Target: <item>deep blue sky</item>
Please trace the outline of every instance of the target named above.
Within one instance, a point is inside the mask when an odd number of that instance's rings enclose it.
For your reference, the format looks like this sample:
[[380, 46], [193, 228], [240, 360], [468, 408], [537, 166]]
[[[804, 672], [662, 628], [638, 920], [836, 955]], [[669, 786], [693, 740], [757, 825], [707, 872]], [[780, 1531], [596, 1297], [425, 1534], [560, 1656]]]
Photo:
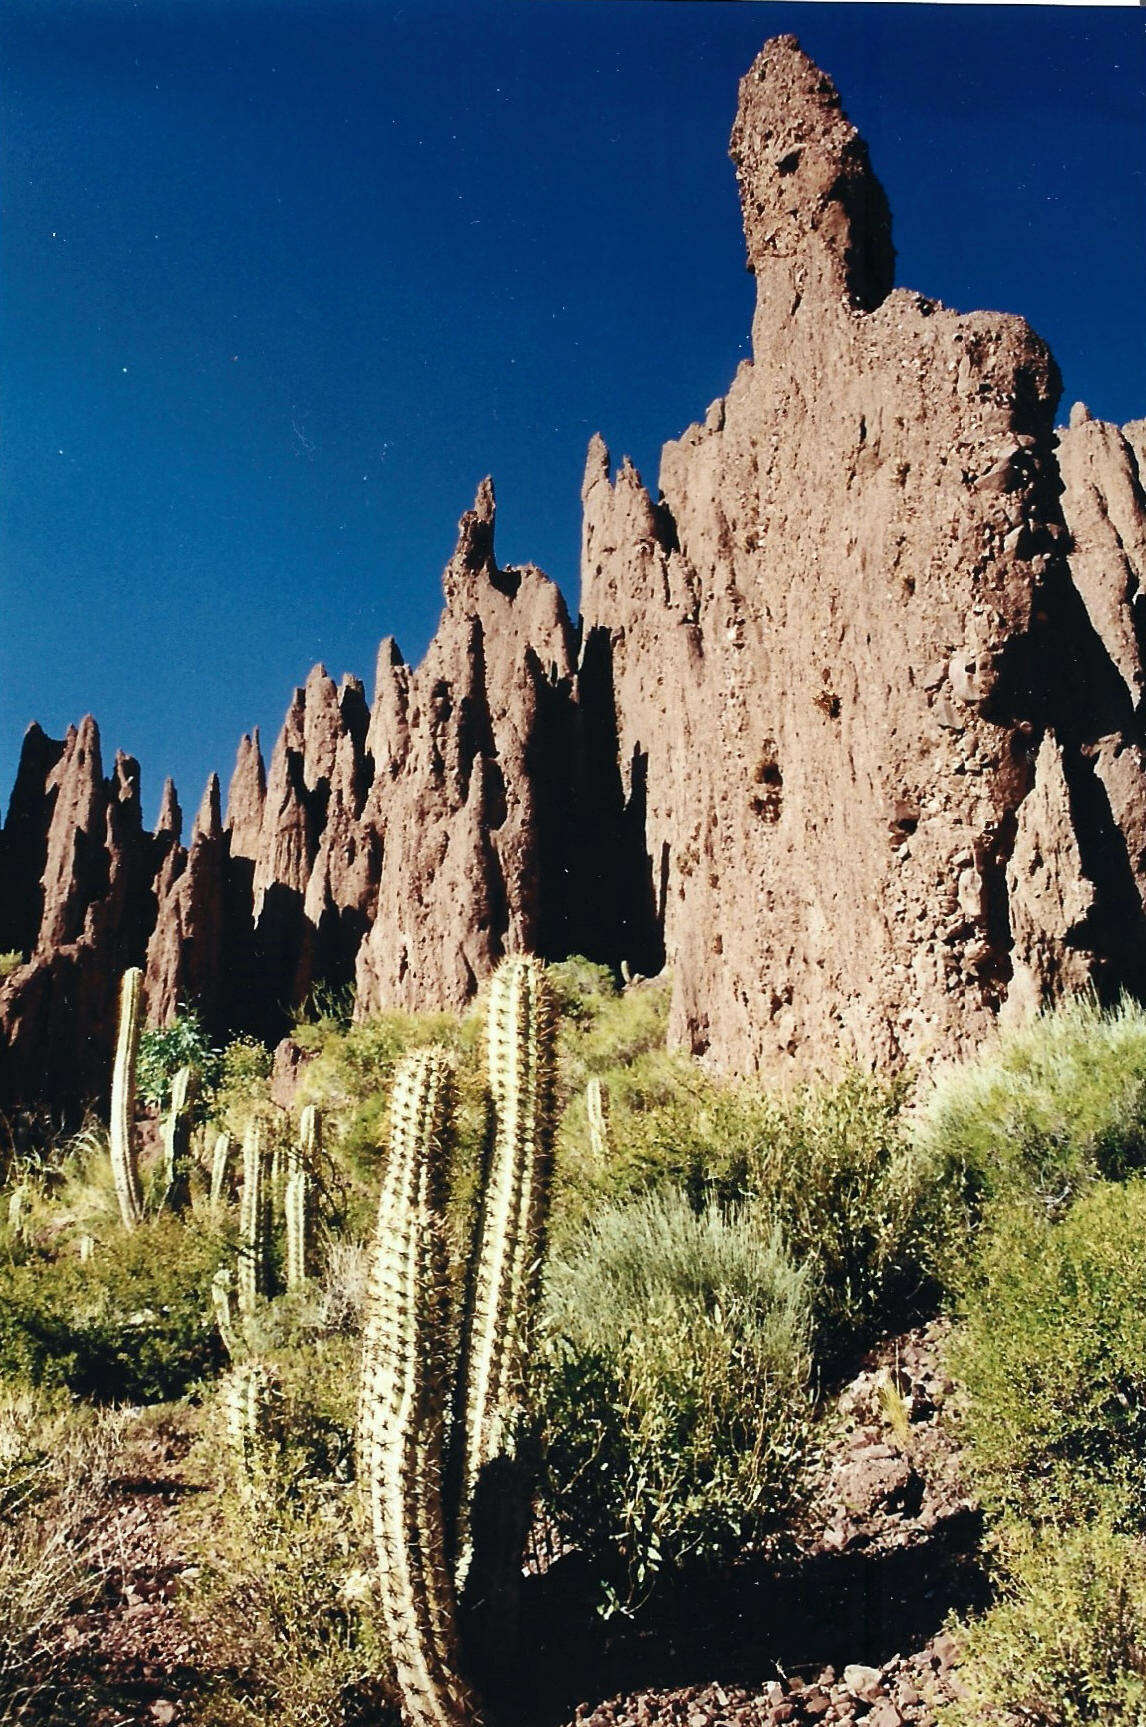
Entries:
[[746, 349], [752, 299], [727, 144], [739, 77], [767, 36], [789, 29], [835, 78], [892, 200], [900, 281], [958, 307], [1021, 311], [1053, 345], [1067, 397], [1117, 421], [1146, 414], [1146, 20], [1142, 9], [644, 3], [288, 0], [5, 0], [0, 18], [0, 412], [0, 801], [7, 798], [23, 728], [33, 716], [56, 735], [89, 708], [100, 721], [107, 764], [118, 745], [141, 757], [148, 815], [170, 771], [189, 815], [213, 766], [228, 780], [239, 732], [259, 722], [268, 754], [291, 688], [316, 660], [371, 680], [377, 639], [394, 632], [408, 658], [420, 657], [440, 611], [440, 571], [481, 475], [496, 476], [501, 561], [537, 561], [576, 606], [579, 488], [586, 441], [596, 428], [655, 484], [659, 449], [724, 390]]

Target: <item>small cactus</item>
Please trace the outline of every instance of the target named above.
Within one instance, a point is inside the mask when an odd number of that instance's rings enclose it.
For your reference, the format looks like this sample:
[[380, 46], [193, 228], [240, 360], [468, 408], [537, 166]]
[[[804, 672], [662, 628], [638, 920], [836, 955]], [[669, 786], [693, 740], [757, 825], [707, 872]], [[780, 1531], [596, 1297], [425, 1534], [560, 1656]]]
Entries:
[[221, 1130], [216, 1137], [212, 1156], [210, 1186], [210, 1207], [213, 1215], [217, 1215], [226, 1203], [230, 1168], [232, 1143], [229, 1133]]
[[141, 995], [143, 974], [139, 968], [131, 968], [124, 973], [121, 987], [118, 1035], [113, 1071], [110, 1112], [110, 1155], [121, 1218], [125, 1228], [133, 1229], [142, 1218], [142, 1200], [133, 1130], [135, 1107], [135, 1074], [141, 1023]]
[[95, 1238], [89, 1233], [82, 1233], [78, 1239], [78, 1252], [80, 1264], [89, 1264], [93, 1257], [95, 1248]]
[[238, 1362], [240, 1355], [240, 1341], [236, 1331], [233, 1301], [234, 1285], [234, 1276], [228, 1268], [221, 1268], [214, 1276], [211, 1288], [212, 1308], [220, 1338], [227, 1353], [233, 1362]]
[[28, 1184], [22, 1181], [11, 1190], [8, 1198], [7, 1215], [8, 1228], [14, 1237], [21, 1238], [25, 1230], [25, 1220], [27, 1208]]
[[321, 1149], [321, 1117], [316, 1105], [308, 1105], [302, 1110], [297, 1144], [288, 1148], [287, 1157], [288, 1172], [284, 1197], [287, 1257], [287, 1288], [292, 1291], [304, 1284], [312, 1269], [314, 1222], [314, 1176]]
[[246, 1318], [254, 1313], [259, 1298], [269, 1294], [270, 1277], [271, 1198], [265, 1124], [253, 1116], [243, 1142], [243, 1183], [240, 1218], [240, 1243], [238, 1261], [238, 1298], [240, 1311]]
[[191, 1067], [183, 1066], [172, 1080], [170, 1110], [163, 1132], [165, 1171], [163, 1204], [166, 1208], [179, 1212], [186, 1208], [190, 1197], [190, 1175], [192, 1123], [192, 1106], [195, 1088], [195, 1077]]
[[241, 1492], [250, 1489], [265, 1473], [271, 1450], [279, 1436], [281, 1424], [281, 1387], [273, 1371], [260, 1362], [245, 1362], [235, 1367], [225, 1382], [223, 1391], [228, 1447], [236, 1465], [237, 1481]]
[[443, 1499], [449, 1288], [443, 1228], [446, 1153], [452, 1098], [452, 1073], [444, 1051], [429, 1048], [404, 1059], [396, 1072], [391, 1107], [390, 1153], [379, 1207], [366, 1318], [358, 1442], [360, 1470], [368, 1495], [378, 1555], [384, 1621], [410, 1727], [472, 1727], [477, 1705], [460, 1674], [454, 1585], [446, 1562]]
[[610, 1148], [609, 1131], [609, 1094], [607, 1088], [598, 1076], [592, 1076], [586, 1085], [585, 1100], [591, 1151], [596, 1159], [606, 1158]]
[[300, 1168], [288, 1177], [284, 1194], [284, 1207], [286, 1227], [286, 1284], [288, 1290], [296, 1290], [304, 1285], [310, 1272], [312, 1226], [313, 1222], [313, 1183], [308, 1171]]

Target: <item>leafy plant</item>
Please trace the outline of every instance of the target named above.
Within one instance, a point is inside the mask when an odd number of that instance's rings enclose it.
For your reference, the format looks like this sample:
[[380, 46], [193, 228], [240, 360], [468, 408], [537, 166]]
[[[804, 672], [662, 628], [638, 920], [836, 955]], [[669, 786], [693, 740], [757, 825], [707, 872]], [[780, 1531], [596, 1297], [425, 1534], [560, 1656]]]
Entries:
[[210, 1283], [222, 1253], [220, 1237], [192, 1222], [182, 1223], [168, 1214], [149, 1220], [130, 1233], [115, 1231], [82, 1263], [74, 1244], [61, 1243], [56, 1252], [30, 1256], [22, 1263], [0, 1263], [0, 1378], [48, 1388], [64, 1388], [100, 1403], [163, 1401], [179, 1395], [219, 1365], [219, 1346], [210, 1321]]
[[25, 963], [24, 954], [19, 950], [9, 950], [0, 952], [0, 983], [9, 977]]
[[854, 1069], [837, 1083], [802, 1087], [786, 1098], [762, 1097], [753, 1103], [752, 1136], [745, 1135], [745, 1184], [753, 1204], [779, 1225], [788, 1251], [797, 1262], [813, 1266], [818, 1356], [829, 1368], [880, 1334], [905, 1325], [935, 1303], [937, 1291], [933, 1268], [942, 1255], [952, 1228], [960, 1226], [963, 1214], [944, 1167], [912, 1146], [905, 1117], [911, 1086], [905, 1079], [884, 1080]]
[[205, 1105], [221, 1076], [220, 1052], [213, 1046], [195, 1008], [183, 1009], [167, 1026], [145, 1030], [140, 1037], [135, 1079], [140, 1094], [148, 1104], [163, 1111], [169, 1106], [171, 1083], [176, 1073], [185, 1066], [192, 1068], [196, 1074], [202, 1099]]
[[1012, 1202], [985, 1235], [965, 1303], [965, 1323], [951, 1354], [952, 1369], [968, 1390], [967, 1426], [972, 1474], [989, 1509], [1011, 1515], [1074, 1521], [1104, 1510], [1122, 1528], [1146, 1527], [1146, 1183], [1138, 1179], [1122, 1185], [1096, 1185], [1056, 1224], [1035, 1203]]
[[1139, 1727], [1146, 1718], [1146, 1550], [1139, 1539], [1115, 1531], [1106, 1519], [1074, 1528], [1012, 1526], [1003, 1532], [996, 1580], [998, 1599], [978, 1621], [954, 1627], [964, 1655], [958, 1674], [966, 1696], [943, 1716], [955, 1727], [1009, 1727], [1017, 1720], [1035, 1727], [1083, 1727], [1087, 1723], [1104, 1723], [1111, 1727]]

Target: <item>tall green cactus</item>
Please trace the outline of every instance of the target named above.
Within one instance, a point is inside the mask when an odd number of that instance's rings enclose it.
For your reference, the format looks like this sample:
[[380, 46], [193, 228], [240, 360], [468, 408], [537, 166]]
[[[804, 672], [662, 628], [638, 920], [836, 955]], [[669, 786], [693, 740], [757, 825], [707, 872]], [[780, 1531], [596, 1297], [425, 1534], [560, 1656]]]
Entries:
[[448, 1268], [443, 1227], [447, 1141], [452, 1103], [452, 1076], [448, 1059], [440, 1049], [426, 1049], [404, 1059], [395, 1075], [391, 1109], [390, 1152], [379, 1208], [366, 1317], [359, 1431], [359, 1467], [368, 1493], [378, 1555], [384, 1620], [410, 1727], [473, 1727], [477, 1703], [460, 1675], [455, 1593], [445, 1554], [443, 1488], [449, 1320]]
[[243, 1183], [240, 1214], [240, 1243], [238, 1261], [238, 1300], [241, 1313], [246, 1317], [254, 1313], [259, 1298], [269, 1294], [270, 1280], [271, 1197], [269, 1162], [265, 1125], [258, 1117], [252, 1117], [243, 1141]]
[[135, 1074], [141, 1023], [141, 997], [143, 974], [139, 968], [130, 968], [124, 974], [121, 985], [118, 1034], [113, 1071], [110, 1108], [110, 1156], [121, 1218], [125, 1228], [133, 1229], [142, 1218], [142, 1198], [133, 1133], [135, 1106]]
[[471, 1258], [447, 1458], [448, 1347], [452, 1338], [443, 1216], [452, 1077], [444, 1052], [427, 1049], [405, 1059], [397, 1071], [392, 1100], [390, 1154], [380, 1202], [364, 1331], [364, 1363], [359, 1404], [359, 1470], [371, 1501], [387, 1629], [409, 1727], [474, 1727], [477, 1698], [460, 1670], [459, 1601], [462, 1594], [472, 1669], [482, 1681], [503, 1681], [512, 1673], [522, 1546], [531, 1510], [530, 1470], [510, 1453], [539, 1278], [552, 1159], [556, 1026], [550, 985], [538, 960], [514, 957], [495, 973], [487, 1018], [491, 1126], [478, 1240]]
[[492, 980], [487, 1019], [488, 1079], [493, 1108], [493, 1137], [483, 1195], [479, 1243], [468, 1295], [458, 1405], [458, 1428], [463, 1448], [457, 1508], [456, 1568], [459, 1590], [464, 1586], [471, 1557], [468, 1517], [482, 1471], [509, 1447], [513, 1418], [518, 1407], [532, 1315], [538, 1290], [552, 1163], [555, 1079], [555, 1016], [552, 990], [541, 962], [529, 956], [515, 956], [503, 962]]
[[190, 1198], [191, 1139], [193, 1127], [192, 1107], [195, 1089], [195, 1077], [191, 1066], [184, 1066], [175, 1074], [171, 1088], [170, 1112], [164, 1126], [163, 1134], [165, 1169], [163, 1205], [167, 1208], [178, 1212], [186, 1208]]
[[312, 1174], [316, 1173], [322, 1153], [322, 1115], [316, 1104], [309, 1104], [304, 1107], [300, 1115], [298, 1141], [288, 1152], [288, 1172], [293, 1175], [301, 1168], [308, 1170]]

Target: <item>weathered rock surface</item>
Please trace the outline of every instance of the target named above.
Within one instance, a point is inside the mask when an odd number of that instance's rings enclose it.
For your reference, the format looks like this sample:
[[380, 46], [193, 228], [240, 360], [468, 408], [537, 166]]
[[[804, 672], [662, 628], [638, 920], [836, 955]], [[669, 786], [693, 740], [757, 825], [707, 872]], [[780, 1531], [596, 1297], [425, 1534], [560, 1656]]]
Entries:
[[832, 85], [788, 37], [769, 42], [743, 81], [732, 146], [757, 297], [752, 356], [703, 420], [664, 447], [657, 498], [595, 438], [585, 468], [581, 636], [555, 587], [536, 569], [497, 566], [492, 485], [483, 482], [444, 576], [445, 611], [422, 666], [409, 669], [392, 640], [382, 642], [372, 707], [355, 678], [338, 685], [318, 666], [293, 697], [266, 771], [256, 732], [240, 744], [224, 821], [213, 781], [186, 849], [173, 787], [154, 836], [141, 830], [137, 766], [122, 756], [106, 781], [91, 718], [59, 744], [30, 729], [0, 847], [5, 943], [27, 960], [0, 988], [0, 1100], [102, 1081], [119, 970], [143, 962], [153, 1020], [194, 998], [212, 1027], [282, 1035], [285, 1008], [319, 983], [356, 986], [358, 1008], [460, 1006], [507, 949], [585, 953], [645, 973], [673, 965], [675, 1039], [725, 1067], [780, 1075], [858, 1060], [894, 1064], [965, 1052], [1004, 1016], [1093, 980], [1103, 992], [1146, 988], [1146, 770], [1143, 749], [1146, 420], [1118, 431], [1078, 408], [1057, 435], [1058, 374], [1047, 348], [1018, 317], [960, 313], [895, 286], [888, 203]]
[[[1140, 521], [1141, 492], [1114, 429], [1087, 429], [1088, 517], [1079, 484], [1075, 558], [1090, 561], [1077, 588], [1068, 565], [1052, 422], [1060, 385], [1050, 353], [1018, 318], [958, 314], [892, 285], [886, 204], [832, 87], [788, 38], [769, 44], [744, 80], [732, 143], [757, 294], [752, 353], [723, 401], [663, 452], [657, 504], [626, 466], [611, 483], [603, 445], [591, 446], [586, 474], [582, 578], [585, 637], [610, 659], [626, 792], [644, 806], [645, 846], [656, 909], [676, 979], [673, 1025], [678, 1039], [738, 1069], [833, 1066], [843, 1057], [889, 1062], [955, 1053], [983, 1037], [1015, 986], [1026, 1002], [1109, 969], [1119, 928], [1118, 981], [1140, 980], [1143, 944], [1141, 888], [1127, 843], [1146, 803], [1137, 725], [1110, 679], [1113, 652], [1128, 688], [1141, 676], [1124, 568], [1113, 541]], [[1096, 637], [1080, 660], [1081, 587]], [[1026, 800], [1023, 859], [1013, 855]]]

